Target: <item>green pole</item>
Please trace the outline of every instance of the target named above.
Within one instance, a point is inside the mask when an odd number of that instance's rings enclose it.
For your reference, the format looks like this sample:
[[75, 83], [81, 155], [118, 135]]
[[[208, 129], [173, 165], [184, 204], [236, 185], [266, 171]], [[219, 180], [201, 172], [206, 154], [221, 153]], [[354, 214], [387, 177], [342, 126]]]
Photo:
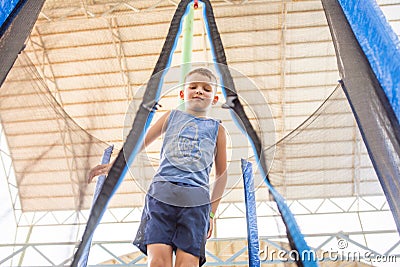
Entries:
[[[184, 79], [187, 74], [191, 69], [192, 53], [193, 42], [194, 8], [192, 3], [190, 9], [188, 13], [184, 19], [183, 29], [182, 48], [182, 60], [181, 71], [180, 84], [182, 84], [181, 91], [185, 90], [184, 89]], [[184, 102], [178, 94], [179, 100], [179, 109], [184, 110]]]

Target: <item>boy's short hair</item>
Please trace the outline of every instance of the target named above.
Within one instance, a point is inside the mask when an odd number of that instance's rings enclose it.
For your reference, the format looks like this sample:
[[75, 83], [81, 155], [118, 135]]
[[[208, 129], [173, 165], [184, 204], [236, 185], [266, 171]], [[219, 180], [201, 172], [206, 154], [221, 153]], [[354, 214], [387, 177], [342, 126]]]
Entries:
[[217, 79], [213, 72], [210, 70], [204, 67], [197, 67], [199, 68], [192, 69], [185, 77], [185, 83], [187, 78], [188, 77], [193, 74], [196, 73], [203, 75], [209, 78], [211, 82], [215, 87], [216, 89], [217, 85]]

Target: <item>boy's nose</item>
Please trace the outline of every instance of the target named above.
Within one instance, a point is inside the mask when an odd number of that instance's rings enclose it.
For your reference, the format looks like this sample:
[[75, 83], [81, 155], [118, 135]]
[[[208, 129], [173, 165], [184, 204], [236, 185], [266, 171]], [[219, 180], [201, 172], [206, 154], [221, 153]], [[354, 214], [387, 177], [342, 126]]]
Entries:
[[197, 94], [202, 95], [203, 93], [201, 89], [197, 89], [196, 92]]

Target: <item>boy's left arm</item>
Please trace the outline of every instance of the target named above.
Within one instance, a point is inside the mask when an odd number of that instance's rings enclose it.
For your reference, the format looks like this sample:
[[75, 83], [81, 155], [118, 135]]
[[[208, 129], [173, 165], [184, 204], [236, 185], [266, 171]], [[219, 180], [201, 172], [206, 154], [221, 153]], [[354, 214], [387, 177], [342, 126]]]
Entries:
[[[216, 214], [217, 209], [225, 189], [227, 181], [227, 166], [226, 139], [226, 135], [224, 127], [220, 124], [219, 128], [216, 147], [215, 166], [215, 180], [211, 196], [211, 213]], [[208, 238], [211, 236], [213, 228], [213, 218], [210, 217], [210, 229], [208, 233]]]

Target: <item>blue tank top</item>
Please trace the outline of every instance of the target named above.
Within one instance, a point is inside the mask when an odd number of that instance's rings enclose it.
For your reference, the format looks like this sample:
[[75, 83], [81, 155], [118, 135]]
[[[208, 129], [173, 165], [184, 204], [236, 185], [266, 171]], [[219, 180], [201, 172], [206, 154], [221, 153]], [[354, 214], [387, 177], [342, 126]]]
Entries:
[[[181, 206], [186, 206], [199, 205], [198, 201], [203, 202], [206, 195], [209, 202], [209, 176], [214, 161], [217, 137], [220, 122], [211, 118], [203, 118], [195, 116], [179, 110], [172, 110], [168, 119], [162, 147], [160, 154], [160, 165], [153, 179], [153, 183], [150, 187], [149, 192], [153, 197], [170, 204]], [[194, 203], [190, 204], [186, 198], [193, 199]], [[178, 202], [180, 203], [168, 203], [170, 202]], [[178, 201], [177, 198], [182, 199]]]

